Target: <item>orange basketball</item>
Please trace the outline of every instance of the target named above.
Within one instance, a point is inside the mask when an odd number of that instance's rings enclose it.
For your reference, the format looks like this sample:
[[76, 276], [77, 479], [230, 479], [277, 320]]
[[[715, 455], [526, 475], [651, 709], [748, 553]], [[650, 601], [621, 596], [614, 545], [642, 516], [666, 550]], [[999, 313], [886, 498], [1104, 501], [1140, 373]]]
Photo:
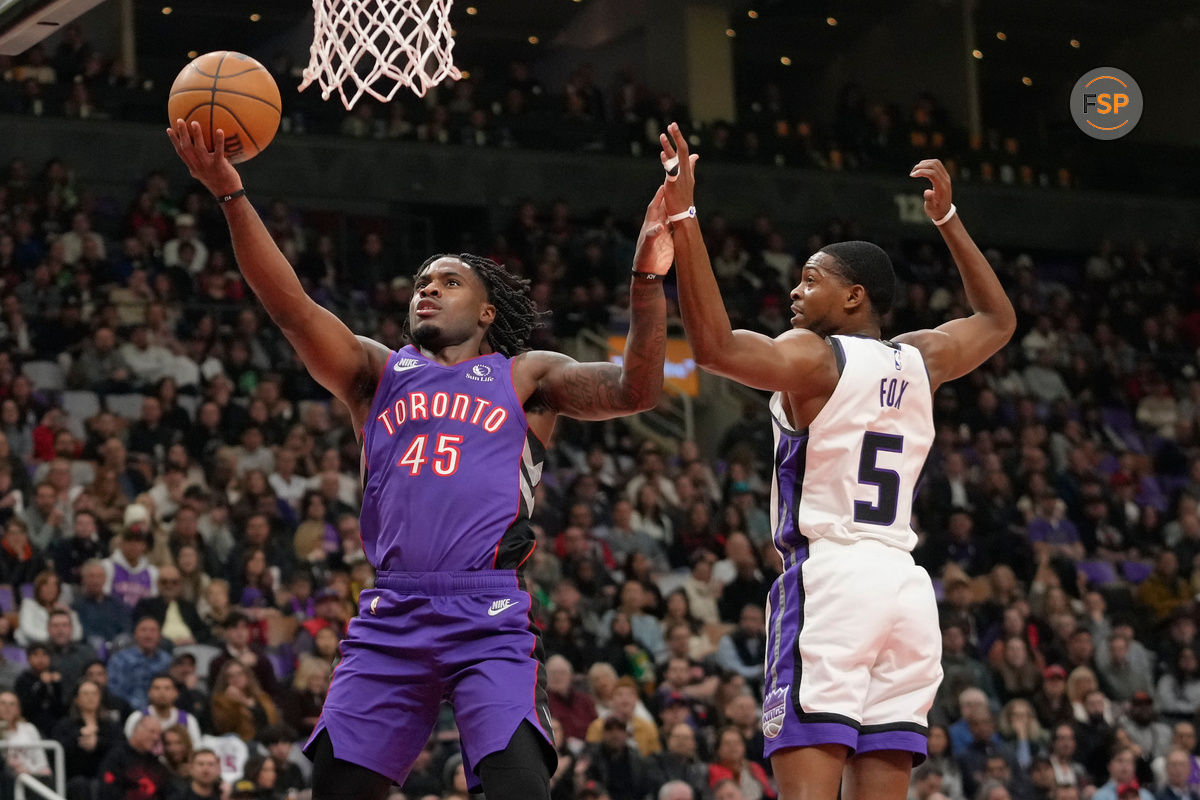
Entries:
[[190, 123], [199, 121], [206, 146], [211, 150], [215, 131], [220, 128], [225, 134], [225, 154], [235, 163], [246, 161], [261, 152], [275, 136], [281, 119], [281, 96], [277, 85], [268, 71], [256, 60], [243, 54], [229, 51], [217, 51], [204, 54], [194, 59], [180, 71], [171, 88], [168, 103], [169, 123], [181, 118]]

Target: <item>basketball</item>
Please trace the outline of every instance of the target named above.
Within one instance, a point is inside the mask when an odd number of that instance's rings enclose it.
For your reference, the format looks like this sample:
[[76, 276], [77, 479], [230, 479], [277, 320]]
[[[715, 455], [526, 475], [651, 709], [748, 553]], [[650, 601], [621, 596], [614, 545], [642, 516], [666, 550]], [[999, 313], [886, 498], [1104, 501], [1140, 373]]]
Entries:
[[188, 122], [199, 122], [206, 146], [211, 150], [215, 131], [221, 129], [225, 134], [225, 153], [233, 163], [243, 162], [255, 156], [269, 144], [277, 132], [281, 117], [281, 96], [277, 85], [270, 73], [256, 60], [243, 54], [229, 51], [215, 51], [198, 56], [180, 71], [171, 88], [168, 103], [168, 114], [171, 125], [180, 117]]

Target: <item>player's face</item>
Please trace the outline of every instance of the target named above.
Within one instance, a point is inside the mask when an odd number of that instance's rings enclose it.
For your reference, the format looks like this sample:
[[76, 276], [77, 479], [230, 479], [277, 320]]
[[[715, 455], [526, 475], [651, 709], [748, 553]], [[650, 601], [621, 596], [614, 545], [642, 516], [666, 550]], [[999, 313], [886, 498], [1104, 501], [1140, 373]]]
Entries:
[[420, 347], [435, 350], [464, 342], [491, 323], [495, 315], [495, 307], [488, 303], [486, 289], [478, 275], [457, 259], [445, 258], [435, 262], [417, 277], [410, 305], [410, 328], [414, 342]]
[[836, 333], [841, 320], [842, 304], [846, 296], [847, 283], [841, 275], [832, 268], [832, 258], [823, 252], [817, 252], [807, 261], [802, 271], [800, 283], [790, 293], [792, 316], [791, 323], [794, 328], [805, 328], [821, 335]]

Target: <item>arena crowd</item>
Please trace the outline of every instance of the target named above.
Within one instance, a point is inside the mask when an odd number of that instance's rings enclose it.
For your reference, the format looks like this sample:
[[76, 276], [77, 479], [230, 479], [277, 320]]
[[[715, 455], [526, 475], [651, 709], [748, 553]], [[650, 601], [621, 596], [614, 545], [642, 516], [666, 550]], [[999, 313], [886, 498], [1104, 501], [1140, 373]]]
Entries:
[[[205, 194], [153, 174], [117, 205], [76, 182], [68, 160], [36, 165], [12, 158], [0, 182], [0, 734], [6, 747], [6, 792], [18, 772], [52, 781], [53, 764], [37, 740], [61, 743], [69, 798], [123, 798], [129, 782], [148, 781], [157, 797], [290, 797], [305, 791], [308, 765], [295, 746], [312, 730], [358, 593], [374, 579], [358, 537], [358, 447], [346, 413], [312, 382], [237, 275], [219, 214]], [[1200, 798], [1197, 718], [1200, 702], [1196, 596], [1200, 589], [1200, 282], [1194, 242], [1101, 242], [1072, 256], [987, 252], [1019, 310], [1019, 331], [1003, 354], [936, 395], [938, 434], [914, 517], [918, 561], [933, 574], [941, 602], [945, 677], [931, 716], [930, 758], [915, 771], [911, 797], [996, 800]], [[561, 423], [538, 493], [534, 520], [540, 544], [525, 571], [543, 632], [560, 766], [552, 781], [554, 798], [759, 800], [776, 796], [759, 728], [765, 594], [779, 568], [768, 522], [770, 435], [764, 400], [754, 399], [715, 447], [639, 434], [627, 423]], [[562, 347], [583, 331], [624, 332], [624, 279], [637, 226], [612, 217], [585, 225], [586, 211], [525, 201], [484, 250], [528, 278], [547, 319], [536, 346]], [[315, 298], [392, 348], [400, 346], [414, 265], [396, 263], [375, 233], [348, 249], [283, 200], [262, 204], [268, 226]], [[798, 263], [823, 243], [871, 233], [869, 221], [834, 221], [815, 231], [778, 231], [769, 217], [736, 222], [717, 215], [704, 219], [708, 247], [735, 324], [773, 334], [784, 330]], [[885, 332], [931, 327], [963, 313], [965, 302], [943, 251], [904, 242], [891, 248], [904, 285]], [[401, 793], [409, 799], [466, 797], [453, 719], [446, 714]]]

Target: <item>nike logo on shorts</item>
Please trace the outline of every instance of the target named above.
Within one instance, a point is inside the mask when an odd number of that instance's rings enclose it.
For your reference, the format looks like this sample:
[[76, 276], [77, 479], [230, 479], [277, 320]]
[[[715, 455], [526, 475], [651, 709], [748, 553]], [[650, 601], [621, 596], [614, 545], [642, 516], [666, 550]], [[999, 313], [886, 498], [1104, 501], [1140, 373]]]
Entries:
[[516, 601], [506, 598], [506, 599], [495, 601], [488, 610], [488, 616], [495, 616], [515, 605], [516, 605]]
[[405, 357], [397, 360], [395, 363], [393, 368], [395, 372], [399, 373], [423, 366], [425, 364], [418, 359]]

